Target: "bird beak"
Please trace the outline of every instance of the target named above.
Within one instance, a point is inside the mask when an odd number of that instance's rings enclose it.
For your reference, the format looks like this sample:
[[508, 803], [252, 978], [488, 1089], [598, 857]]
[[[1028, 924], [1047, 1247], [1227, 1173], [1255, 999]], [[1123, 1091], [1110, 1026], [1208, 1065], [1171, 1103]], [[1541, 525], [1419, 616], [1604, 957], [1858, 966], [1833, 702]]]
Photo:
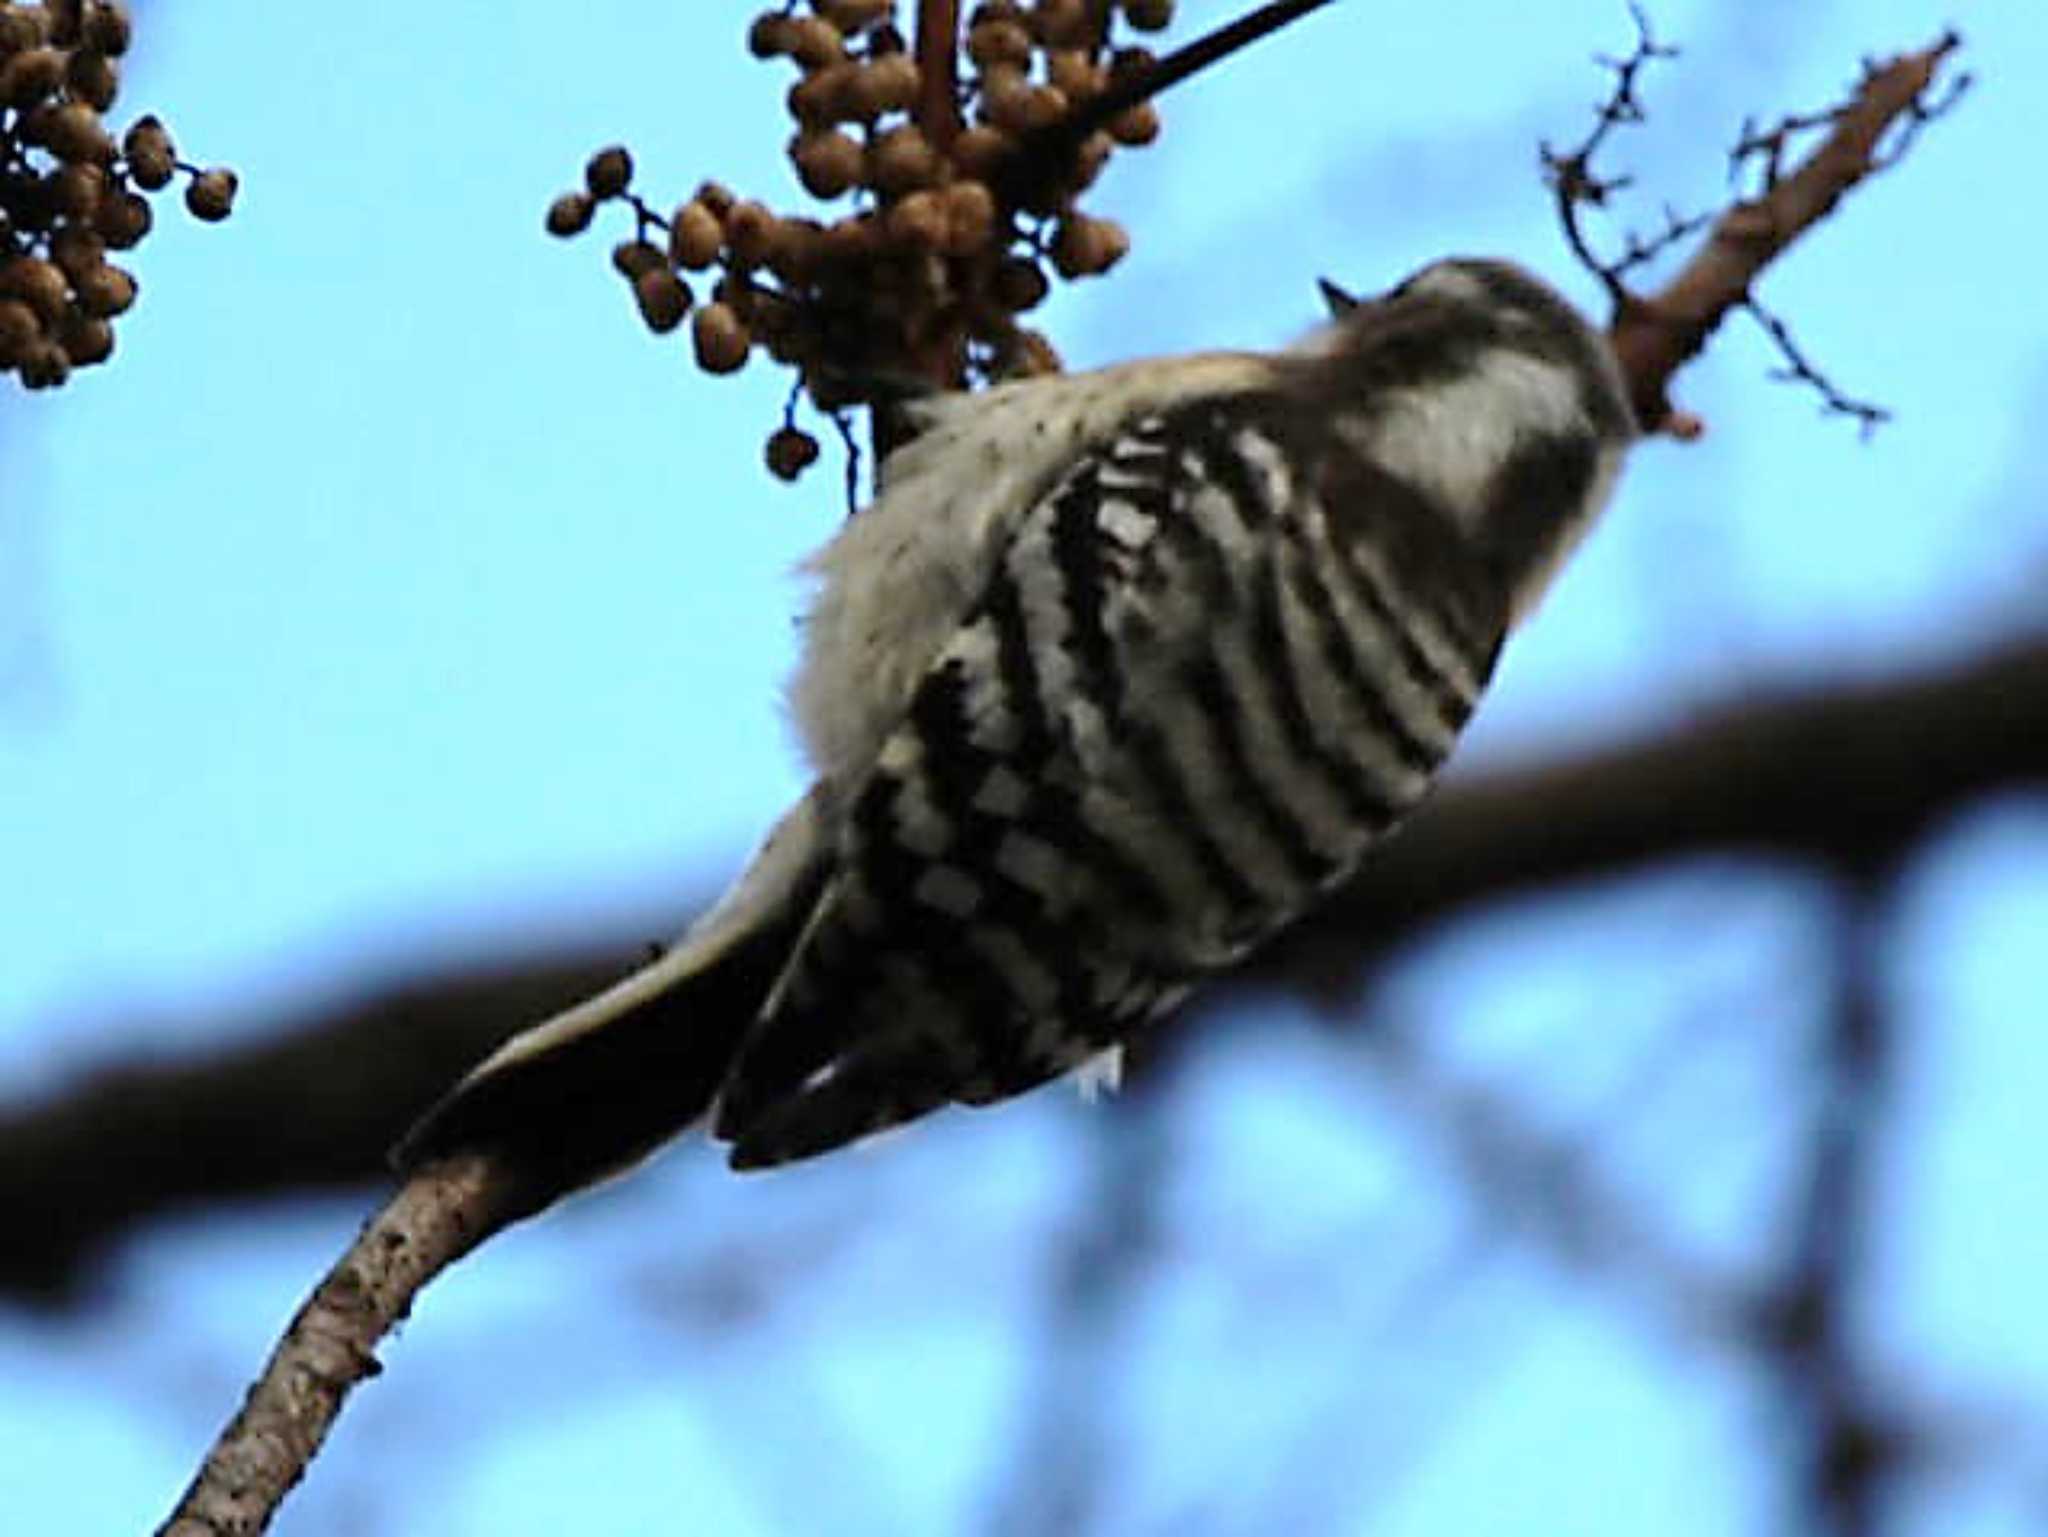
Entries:
[[1332, 319], [1341, 319], [1359, 306], [1361, 300], [1327, 278], [1318, 277], [1318, 287]]

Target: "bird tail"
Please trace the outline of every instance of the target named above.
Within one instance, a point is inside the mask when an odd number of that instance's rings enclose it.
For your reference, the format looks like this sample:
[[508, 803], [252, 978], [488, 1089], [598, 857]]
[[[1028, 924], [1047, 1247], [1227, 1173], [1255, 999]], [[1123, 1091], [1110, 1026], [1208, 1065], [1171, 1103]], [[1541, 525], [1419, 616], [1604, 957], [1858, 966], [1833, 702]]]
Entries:
[[406, 1134], [390, 1156], [399, 1173], [459, 1152], [486, 1151], [513, 1166], [537, 1210], [559, 1196], [629, 1167], [702, 1116], [710, 1106], [827, 878], [829, 862], [815, 789], [777, 825], [739, 881], [673, 948], [605, 991], [512, 1037], [464, 1078]]

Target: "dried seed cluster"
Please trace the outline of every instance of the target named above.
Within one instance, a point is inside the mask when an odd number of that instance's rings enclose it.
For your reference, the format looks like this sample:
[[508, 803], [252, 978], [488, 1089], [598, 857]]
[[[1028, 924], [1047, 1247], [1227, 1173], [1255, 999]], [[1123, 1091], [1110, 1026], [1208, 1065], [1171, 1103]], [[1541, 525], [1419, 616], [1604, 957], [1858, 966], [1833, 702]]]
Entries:
[[[875, 382], [910, 377], [959, 385], [1059, 370], [1052, 344], [1019, 320], [1047, 297], [1051, 272], [1070, 280], [1106, 273], [1130, 248], [1124, 228], [1077, 206], [1118, 147], [1150, 144], [1160, 132], [1156, 107], [1146, 101], [1117, 114], [1024, 182], [1004, 175], [1029, 137], [1054, 127], [1128, 71], [1149, 67], [1153, 55], [1112, 35], [1117, 28], [1154, 32], [1171, 23], [1173, 0], [984, 0], [970, 9], [955, 55], [956, 82], [929, 80], [896, 22], [894, 0], [795, 0], [752, 19], [745, 42], [754, 57], [795, 66], [786, 101], [794, 127], [787, 154], [803, 187], [822, 202], [848, 201], [835, 218], [783, 214], [710, 181], [664, 216], [632, 190], [633, 162], [624, 147], [604, 149], [587, 162], [583, 186], [557, 197], [545, 217], [549, 232], [568, 238], [589, 228], [600, 204], [615, 200], [632, 208], [635, 232], [611, 253], [645, 322], [658, 333], [688, 326], [696, 363], [713, 374], [739, 370], [757, 347], [800, 373], [803, 393], [828, 413], [866, 401]], [[817, 441], [786, 419], [764, 445], [769, 469], [791, 480], [818, 457]]]
[[133, 305], [137, 290], [134, 275], [108, 260], [108, 253], [130, 250], [148, 234], [154, 218], [146, 193], [158, 192], [181, 173], [189, 177], [184, 200], [194, 217], [213, 222], [229, 216], [236, 188], [236, 174], [226, 169], [199, 170], [178, 160], [166, 128], [154, 115], [138, 119], [117, 142], [103, 118], [118, 93], [118, 61], [130, 44], [132, 26], [126, 7], [114, 0], [44, 0], [40, 4], [0, 3], [0, 373], [13, 373], [31, 390], [62, 385], [74, 368], [105, 362], [114, 348], [113, 320]]

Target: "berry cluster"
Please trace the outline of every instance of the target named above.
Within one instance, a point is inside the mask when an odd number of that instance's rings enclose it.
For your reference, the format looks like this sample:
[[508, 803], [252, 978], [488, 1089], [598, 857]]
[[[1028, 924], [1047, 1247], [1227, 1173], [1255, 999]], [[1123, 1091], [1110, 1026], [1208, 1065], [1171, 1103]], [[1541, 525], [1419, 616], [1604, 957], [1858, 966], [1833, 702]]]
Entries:
[[137, 292], [133, 275], [108, 261], [108, 252], [132, 249], [148, 234], [154, 217], [147, 197], [185, 173], [187, 209], [197, 218], [214, 222], [229, 216], [237, 180], [229, 169], [200, 170], [178, 160], [166, 127], [154, 116], [142, 116], [117, 143], [102, 119], [118, 92], [118, 61], [129, 45], [132, 25], [125, 7], [114, 0], [44, 0], [41, 4], [0, 3], [0, 373], [13, 372], [31, 390], [62, 385], [73, 368], [105, 362], [114, 348], [112, 320], [132, 306]]
[[[756, 347], [800, 373], [801, 391], [827, 413], [869, 401], [879, 383], [910, 378], [946, 388], [1059, 370], [1059, 358], [1044, 335], [1019, 321], [1048, 295], [1050, 270], [1068, 280], [1106, 273], [1130, 248], [1124, 229], [1077, 206], [1117, 147], [1150, 144], [1160, 131], [1156, 107], [1138, 100], [1085, 134], [1059, 131], [1113, 83], [1154, 63], [1147, 49], [1116, 45], [1112, 25], [1156, 32], [1172, 20], [1172, 0], [981, 0], [959, 37], [912, 48], [896, 25], [893, 0], [794, 0], [752, 20], [745, 42], [755, 58], [791, 63], [789, 158], [803, 187], [821, 201], [849, 200], [837, 218], [785, 215], [709, 181], [664, 217], [632, 190], [633, 162], [624, 148], [603, 149], [587, 163], [583, 188], [560, 195], [547, 211], [547, 229], [566, 238], [588, 229], [600, 204], [615, 200], [632, 208], [635, 232], [611, 253], [647, 325], [661, 333], [689, 323], [696, 362], [713, 374], [739, 370]], [[818, 457], [818, 444], [786, 415], [765, 446], [769, 469], [791, 480]]]

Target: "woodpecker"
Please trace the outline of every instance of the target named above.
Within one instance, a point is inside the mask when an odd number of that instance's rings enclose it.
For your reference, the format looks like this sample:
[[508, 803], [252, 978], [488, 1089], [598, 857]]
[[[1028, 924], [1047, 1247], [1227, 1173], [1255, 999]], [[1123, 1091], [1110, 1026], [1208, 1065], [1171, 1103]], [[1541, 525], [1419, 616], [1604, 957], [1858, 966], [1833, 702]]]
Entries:
[[919, 432], [883, 464], [876, 497], [809, 563], [817, 584], [790, 698], [816, 777], [728, 893], [668, 952], [605, 992], [510, 1039], [432, 1110], [397, 1151], [402, 1169], [461, 1150], [488, 1149], [527, 1176], [537, 1204], [627, 1166], [702, 1118], [742, 1169], [809, 1157], [952, 1103], [998, 1102], [1116, 1049], [1325, 896], [1422, 799], [1474, 708], [1504, 642], [1607, 502], [1636, 427], [1617, 365], [1603, 337], [1553, 288], [1505, 261], [1461, 258], [1431, 264], [1380, 296], [1357, 301], [1326, 284], [1330, 321], [1283, 352], [1203, 352], [929, 398], [912, 406]]

